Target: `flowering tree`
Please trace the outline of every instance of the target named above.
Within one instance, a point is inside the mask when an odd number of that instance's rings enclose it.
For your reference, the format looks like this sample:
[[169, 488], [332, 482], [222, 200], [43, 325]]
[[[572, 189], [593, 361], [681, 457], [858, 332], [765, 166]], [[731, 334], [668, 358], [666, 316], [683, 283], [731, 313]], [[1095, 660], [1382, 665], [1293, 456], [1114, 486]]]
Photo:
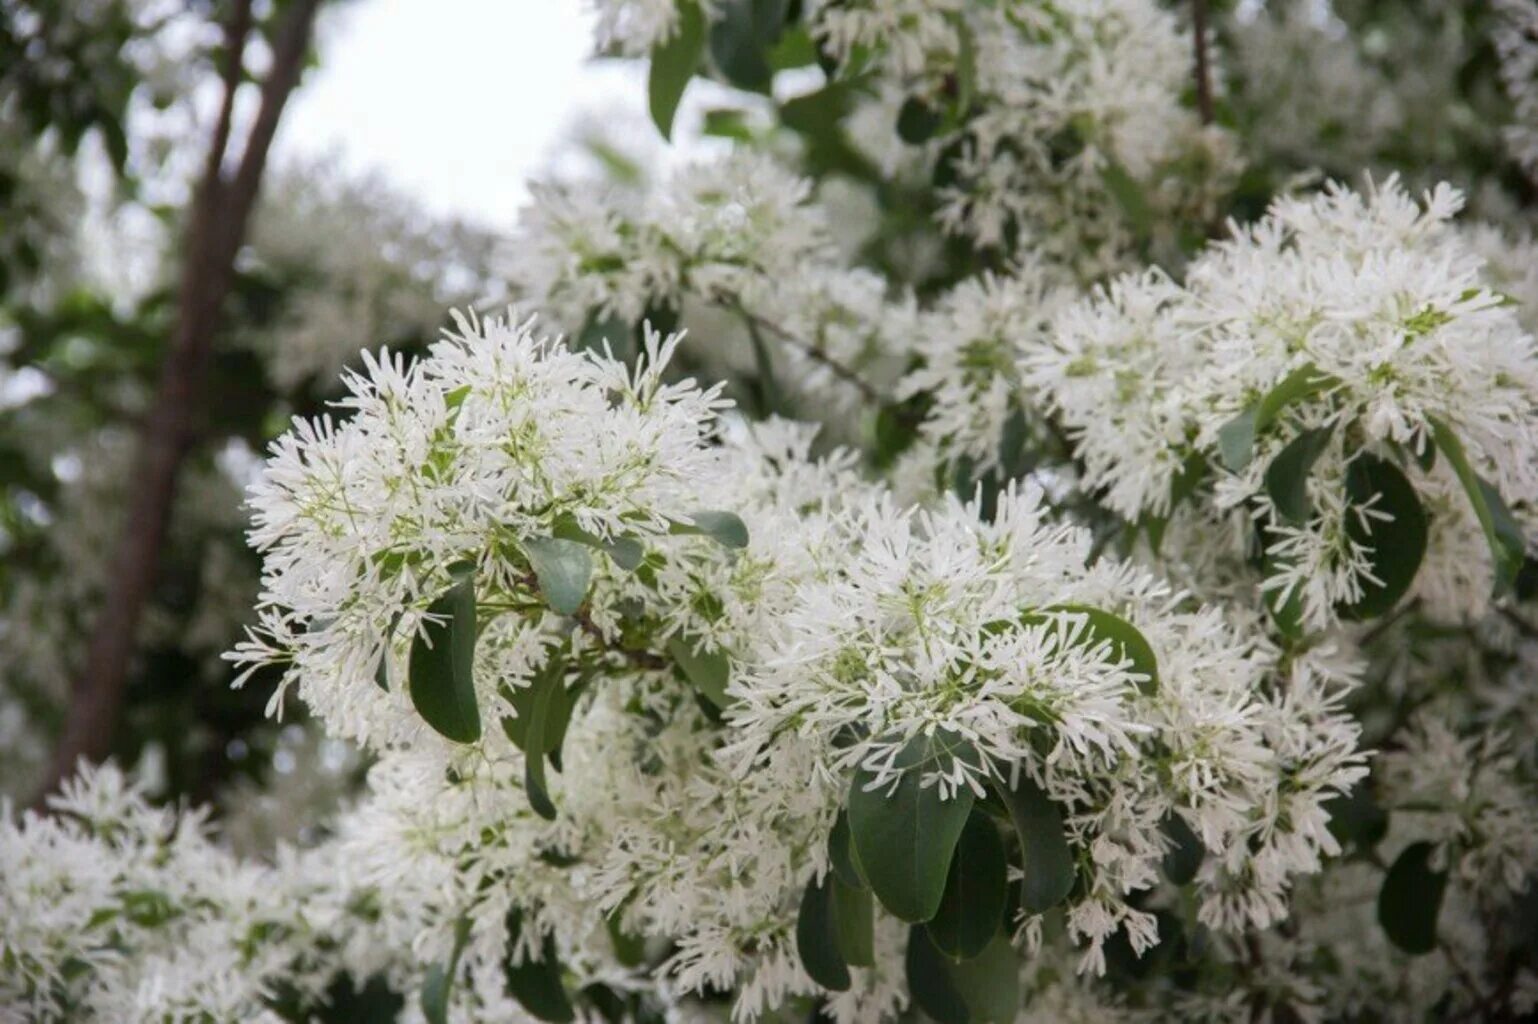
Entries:
[[[1528, 235], [1538, 13], [1520, 3], [1165, 8], [1152, 0], [710, 0], [598, 0], [598, 48], [648, 60], [648, 107], [663, 136], [693, 115], [733, 145], [654, 180], [540, 185], [503, 258], [516, 311], [456, 314], [452, 330], [419, 356], [379, 349], [344, 371], [341, 397], [278, 435], [248, 492], [249, 542], [262, 561], [255, 618], [226, 656], [275, 717], [302, 712], [369, 766], [363, 787], [293, 842], [242, 854], [209, 812], [157, 804], [146, 782], [110, 764], [83, 768], [47, 805], [0, 823], [0, 1020], [754, 1021], [1519, 1020], [1538, 1007], [1532, 875], [1538, 863], [1538, 570], [1529, 539], [1538, 534], [1538, 256]], [[329, 370], [281, 341], [262, 349], [280, 382]], [[1414, 131], [1426, 103], [1458, 132], [1440, 149]], [[703, 76], [722, 106], [680, 104]]]

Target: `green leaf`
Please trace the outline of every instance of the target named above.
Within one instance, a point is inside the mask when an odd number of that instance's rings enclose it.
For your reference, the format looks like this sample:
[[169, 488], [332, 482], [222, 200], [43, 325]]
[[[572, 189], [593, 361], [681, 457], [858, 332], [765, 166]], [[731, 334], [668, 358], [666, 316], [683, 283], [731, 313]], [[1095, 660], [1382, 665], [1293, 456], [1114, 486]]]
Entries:
[[460, 959], [469, 934], [469, 920], [461, 917], [456, 923], [454, 941], [448, 963], [434, 963], [428, 969], [421, 992], [421, 1004], [424, 1017], [432, 1024], [447, 1024], [448, 1002]]
[[1020, 1010], [1019, 955], [1005, 936], [996, 932], [992, 940], [977, 957], [948, 965], [952, 983], [969, 1010], [969, 1020], [977, 1024], [1013, 1024]]
[[622, 925], [620, 910], [615, 910], [606, 917], [605, 922], [617, 959], [622, 966], [633, 967], [640, 965], [645, 959], [645, 938], [626, 932]]
[[1175, 885], [1185, 885], [1194, 879], [1207, 852], [1201, 841], [1182, 816], [1172, 812], [1164, 820], [1164, 834], [1172, 843], [1163, 858], [1162, 865], [1166, 877]]
[[948, 957], [968, 960], [981, 953], [999, 929], [1007, 896], [1006, 854], [992, 817], [975, 809], [968, 819], [956, 847], [939, 909], [926, 926], [933, 945]]
[[506, 957], [503, 964], [507, 991], [526, 1010], [540, 1020], [563, 1024], [574, 1020], [575, 1014], [562, 980], [562, 969], [551, 935], [545, 936], [540, 956], [515, 965], [511, 957], [521, 933], [522, 912], [516, 907], [509, 911], [506, 921], [507, 934]]
[[909, 97], [900, 108], [896, 126], [899, 137], [905, 142], [911, 145], [921, 145], [933, 137], [942, 122], [941, 114], [918, 97]]
[[674, 521], [670, 524], [670, 533], [676, 535], [704, 535], [710, 537], [727, 548], [743, 549], [749, 544], [749, 534], [743, 521], [734, 513], [721, 511], [702, 511], [690, 514], [690, 522]]
[[1320, 372], [1311, 363], [1295, 370], [1270, 390], [1255, 404], [1225, 424], [1219, 433], [1220, 454], [1223, 465], [1232, 472], [1242, 472], [1251, 459], [1255, 437], [1270, 427], [1288, 405], [1334, 385], [1336, 379]]
[[718, 708], [725, 708], [730, 702], [727, 692], [730, 678], [730, 660], [723, 650], [706, 652], [696, 651], [693, 640], [682, 635], [675, 635], [668, 640], [667, 648], [670, 655], [696, 690]]
[[[1364, 452], [1358, 455], [1347, 469], [1346, 488], [1349, 504], [1345, 514], [1347, 538], [1367, 549], [1372, 572], [1379, 582], [1364, 579], [1362, 596], [1354, 603], [1341, 609], [1348, 618], [1367, 619], [1385, 614], [1393, 608], [1411, 587], [1426, 552], [1429, 522], [1414, 488], [1396, 464]], [[1375, 516], [1366, 522], [1357, 509], [1370, 505], [1373, 512], [1393, 516], [1389, 521]]]
[[1329, 815], [1328, 829], [1342, 846], [1353, 845], [1363, 850], [1371, 850], [1385, 837], [1388, 826], [1388, 814], [1375, 799], [1369, 779], [1362, 779], [1355, 784], [1352, 789], [1324, 803], [1323, 808]]
[[522, 547], [538, 580], [540, 590], [549, 606], [560, 614], [571, 615], [577, 612], [586, 596], [593, 568], [591, 556], [586, 546], [576, 541], [557, 538], [530, 537], [523, 540]]
[[542, 817], [553, 821], [556, 816], [556, 809], [549, 796], [545, 775], [545, 759], [557, 746], [572, 708], [563, 683], [564, 664], [559, 658], [551, 657], [555, 666], [536, 675], [533, 684], [534, 691], [527, 726], [524, 732], [525, 768], [525, 787], [531, 806]]
[[447, 1005], [451, 986], [448, 974], [442, 964], [436, 963], [429, 966], [421, 991], [421, 1004], [424, 1018], [431, 1024], [447, 1024]]
[[867, 889], [845, 885], [836, 875], [831, 876], [833, 895], [833, 912], [838, 949], [847, 965], [869, 967], [874, 964], [874, 907], [872, 897]]
[[1287, 444], [1275, 457], [1265, 472], [1264, 482], [1267, 494], [1277, 510], [1286, 520], [1298, 524], [1306, 523], [1312, 513], [1307, 491], [1307, 480], [1314, 464], [1323, 453], [1333, 433], [1332, 425], [1304, 431]]
[[683, 0], [678, 7], [678, 23], [674, 35], [654, 48], [651, 55], [648, 86], [649, 109], [654, 122], [665, 139], [670, 139], [676, 111], [686, 88], [699, 66], [706, 44], [706, 26], [704, 16], [695, 0]]
[[559, 539], [575, 542], [605, 551], [616, 564], [627, 571], [634, 571], [644, 559], [644, 548], [636, 538], [623, 536], [607, 541], [581, 528], [573, 517], [561, 516], [552, 526], [552, 535]]
[[1251, 461], [1256, 431], [1256, 409], [1252, 407], [1238, 414], [1221, 427], [1218, 435], [1220, 459], [1224, 467], [1232, 472], [1242, 472]]
[[448, 739], [462, 743], [476, 742], [482, 734], [473, 679], [473, 661], [477, 630], [475, 586], [473, 570], [459, 573], [458, 581], [428, 607], [429, 616], [414, 639], [409, 658], [409, 694], [418, 712], [429, 725]]
[[847, 963], [840, 951], [834, 916], [833, 886], [837, 881], [830, 876], [819, 882], [814, 878], [808, 884], [804, 892], [797, 921], [797, 946], [804, 967], [814, 982], [831, 991], [843, 991], [849, 989], [850, 979]]
[[786, 17], [788, 0], [730, 0], [725, 5], [718, 5], [709, 34], [710, 52], [715, 65], [733, 86], [751, 91], [767, 92], [772, 79], [772, 71], [769, 62], [769, 51], [779, 39]]
[[753, 132], [747, 120], [747, 114], [743, 110], [731, 108], [716, 108], [705, 111], [703, 130], [704, 135], [749, 142], [753, 139]]
[[1068, 843], [1060, 810], [1034, 782], [1022, 772], [1016, 786], [1012, 790], [999, 781], [994, 784], [1010, 815], [1021, 844], [1023, 869], [1022, 906], [1030, 914], [1042, 913], [1061, 902], [1072, 889], [1075, 879], [1074, 857]]
[[1132, 177], [1120, 163], [1111, 158], [1102, 171], [1102, 178], [1106, 187], [1121, 208], [1135, 236], [1140, 240], [1145, 240], [1151, 235], [1153, 223], [1153, 212], [1148, 203], [1142, 184]]
[[971, 1016], [967, 1004], [952, 978], [950, 967], [943, 955], [933, 945], [925, 928], [916, 925], [910, 929], [905, 962], [906, 976], [911, 996], [916, 1006], [939, 1024], [970, 1024]]
[[1436, 445], [1448, 459], [1470, 500], [1492, 553], [1496, 595], [1500, 596], [1512, 588], [1526, 556], [1526, 538], [1496, 489], [1473, 471], [1461, 442], [1453, 431], [1440, 420], [1432, 419], [1431, 424]]
[[895, 916], [910, 923], [929, 921], [938, 910], [945, 887], [952, 855], [973, 803], [973, 793], [964, 787], [948, 799], [942, 799], [937, 785], [921, 786], [921, 779], [937, 761], [959, 757], [975, 759], [977, 754], [958, 737], [938, 730], [932, 737], [916, 736], [894, 757], [893, 766], [900, 773], [897, 780], [872, 789], [876, 775], [862, 765], [854, 774], [848, 801], [848, 817], [854, 847], [865, 876], [878, 899]]
[[829, 859], [834, 872], [845, 885], [855, 888], [867, 888], [866, 882], [855, 860], [849, 829], [847, 813], [840, 810], [829, 836]]
[[1027, 613], [1022, 618], [1023, 624], [1030, 625], [1048, 621], [1060, 614], [1084, 619], [1085, 624], [1077, 642], [1090, 648], [1106, 641], [1111, 645], [1113, 653], [1120, 661], [1131, 662], [1133, 672], [1143, 677], [1136, 685], [1142, 693], [1151, 695], [1157, 692], [1159, 683], [1157, 659], [1152, 647], [1140, 630], [1121, 617], [1097, 608], [1074, 604], [1053, 605], [1040, 611]]
[[1378, 919], [1389, 939], [1402, 950], [1413, 955], [1423, 955], [1435, 949], [1438, 918], [1447, 880], [1447, 873], [1430, 868], [1430, 858], [1434, 848], [1430, 842], [1418, 842], [1404, 849], [1387, 873], [1378, 898]]

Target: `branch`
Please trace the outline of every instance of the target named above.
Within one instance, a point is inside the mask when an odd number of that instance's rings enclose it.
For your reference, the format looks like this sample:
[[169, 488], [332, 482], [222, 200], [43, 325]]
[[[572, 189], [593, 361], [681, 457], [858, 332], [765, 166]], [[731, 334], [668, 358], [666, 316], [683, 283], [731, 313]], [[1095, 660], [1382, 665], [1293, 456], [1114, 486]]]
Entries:
[[142, 617], [155, 583], [182, 466], [193, 447], [219, 315], [233, 282], [235, 258], [242, 240], [281, 112], [302, 71], [318, 0], [294, 0], [274, 40], [272, 68], [261, 88], [261, 104], [233, 180], [224, 178], [224, 164], [232, 129], [234, 94], [240, 86], [244, 47], [251, 25], [250, 0], [238, 0], [225, 36], [231, 47], [221, 74], [224, 94], [188, 222], [175, 324], [153, 404], [143, 426], [124, 526], [80, 673], [74, 680], [68, 716], [46, 778], [33, 806], [43, 810], [47, 794], [74, 771], [81, 759], [100, 760], [111, 750]]
[[1211, 124], [1214, 119], [1214, 105], [1211, 82], [1208, 47], [1207, 0], [1192, 0], [1192, 13], [1195, 57], [1196, 101], [1202, 124]]

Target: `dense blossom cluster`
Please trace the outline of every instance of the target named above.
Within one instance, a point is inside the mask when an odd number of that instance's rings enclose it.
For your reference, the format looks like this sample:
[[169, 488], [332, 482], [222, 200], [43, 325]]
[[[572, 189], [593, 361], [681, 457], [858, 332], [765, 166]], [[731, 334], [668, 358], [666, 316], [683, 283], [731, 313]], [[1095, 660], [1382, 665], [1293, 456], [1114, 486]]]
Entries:
[[[301, 704], [313, 722], [284, 732], [290, 783], [228, 790], [222, 839], [204, 812], [155, 808], [146, 787], [109, 766], [84, 772], [42, 813], [0, 814], [0, 1020], [305, 1020], [311, 1011], [402, 998], [407, 1022], [885, 1020], [992, 1022], [1500, 1017], [1538, 1007], [1529, 925], [1538, 842], [1538, 635], [1529, 540], [1538, 530], [1538, 279], [1530, 233], [1456, 221], [1464, 196], [1445, 184], [1416, 197], [1398, 180], [1282, 193], [1259, 218], [1202, 243], [1237, 166], [1237, 140], [1188, 109], [1190, 30], [1151, 0], [970, 4], [941, 0], [806, 2], [790, 20], [827, 82], [795, 103], [848, 88], [830, 148], [858, 172], [835, 179], [793, 167], [807, 152], [766, 135], [644, 186], [541, 185], [504, 254], [515, 311], [464, 315], [416, 359], [386, 347], [364, 354], [325, 415], [293, 419], [249, 487], [249, 540], [262, 562], [254, 623], [227, 657], [278, 718]], [[312, 233], [284, 231], [268, 251], [353, 283], [339, 303], [318, 290], [275, 341], [277, 385], [329, 372], [356, 342], [360, 313], [425, 324], [434, 277], [396, 295], [388, 268], [325, 258]], [[1293, 74], [1276, 42], [1331, 38], [1321, 83], [1345, 108], [1374, 111], [1351, 158], [1376, 163], [1403, 116], [1328, 21], [1267, 9], [1238, 32], [1236, 103]], [[757, 3], [598, 0], [599, 47], [635, 57], [693, 44], [695, 66], [727, 80]], [[910, 274], [880, 232], [843, 238], [841, 209], [878, 221], [920, 191], [929, 270]], [[1245, 144], [1305, 164], [1327, 128], [1298, 112]], [[390, 217], [353, 223], [351, 238], [415, 238]], [[93, 531], [61, 533], [61, 562], [75, 564]], [[315, 820], [277, 821], [301, 803], [333, 809]], [[0, 739], [27, 731], [0, 703]], [[96, 577], [81, 576], [68, 603], [88, 602]]]
[[[1455, 191], [1439, 187], [1419, 207], [1392, 181], [1365, 195], [1339, 189], [1277, 203], [1267, 217], [1212, 248], [1189, 267], [1183, 285], [1156, 271], [1115, 280], [1098, 296], [1060, 316], [1047, 343], [1022, 355], [1027, 382], [1057, 409], [1074, 439], [1088, 486], [1103, 490], [1105, 504], [1128, 520], [1184, 514], [1212, 517], [1240, 557], [1258, 543], [1266, 557], [1266, 588], [1284, 605], [1296, 593], [1309, 628], [1324, 628], [1386, 581], [1374, 573], [1372, 523], [1393, 519], [1363, 494], [1351, 494], [1351, 468], [1398, 460], [1429, 516], [1425, 561], [1412, 590], [1440, 618], [1479, 614], [1498, 568], [1486, 551], [1477, 498], [1457, 469], [1461, 458], [1513, 506], [1531, 509], [1538, 500], [1533, 412], [1538, 396], [1533, 343], [1505, 298], [1483, 277], [1483, 262], [1448, 222], [1461, 203]], [[1301, 468], [1291, 485], [1273, 468], [1284, 455]], [[1202, 495], [1186, 514], [1177, 506], [1183, 490]], [[1205, 483], [1184, 483], [1205, 472]]]

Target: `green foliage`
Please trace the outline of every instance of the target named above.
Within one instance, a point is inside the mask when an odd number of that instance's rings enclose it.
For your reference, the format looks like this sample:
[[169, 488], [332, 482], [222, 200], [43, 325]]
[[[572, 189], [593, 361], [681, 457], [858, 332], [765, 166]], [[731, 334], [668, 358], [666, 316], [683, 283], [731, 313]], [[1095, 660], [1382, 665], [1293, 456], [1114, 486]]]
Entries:
[[575, 615], [584, 601], [593, 569], [591, 557], [586, 546], [575, 540], [536, 537], [524, 539], [522, 545], [537, 579], [540, 590], [550, 608], [564, 615]]
[[1068, 845], [1060, 808], [1029, 778], [1022, 773], [1013, 788], [996, 781], [994, 788], [1007, 809], [1019, 840], [1024, 873], [1021, 904], [1028, 913], [1041, 913], [1060, 903], [1072, 889], [1076, 876], [1072, 852]]
[[1432, 419], [1432, 434], [1434, 441], [1456, 473], [1478, 518], [1491, 551], [1497, 596], [1506, 593], [1513, 587], [1526, 555], [1527, 540], [1495, 487], [1476, 473], [1469, 462], [1460, 439], [1447, 424]]
[[1311, 505], [1307, 491], [1307, 482], [1313, 466], [1328, 445], [1334, 428], [1327, 426], [1302, 432], [1290, 442], [1275, 456], [1265, 473], [1264, 481], [1267, 495], [1283, 519], [1299, 526], [1311, 517]]
[[473, 664], [477, 630], [474, 568], [462, 568], [455, 573], [455, 583], [429, 606], [426, 618], [412, 644], [409, 665], [409, 693], [414, 706], [425, 721], [446, 738], [462, 743], [476, 742], [481, 736], [481, 725], [473, 677]]
[[1416, 842], [1407, 847], [1388, 870], [1378, 897], [1378, 919], [1389, 939], [1400, 949], [1413, 955], [1424, 955], [1435, 949], [1437, 938], [1437, 923], [1447, 882], [1446, 870], [1433, 870], [1430, 863], [1435, 848], [1430, 842]]
[[[1396, 464], [1363, 452], [1348, 467], [1346, 485], [1349, 500], [1345, 528], [1348, 539], [1366, 549], [1376, 582], [1365, 580], [1361, 598], [1342, 611], [1353, 618], [1366, 619], [1384, 615], [1398, 603], [1413, 583], [1425, 553], [1428, 539], [1428, 520], [1415, 489]], [[1366, 520], [1357, 510], [1366, 508], [1393, 518]]]
[[1255, 438], [1274, 423], [1287, 406], [1333, 386], [1336, 382], [1330, 377], [1319, 372], [1311, 363], [1295, 370], [1269, 391], [1255, 404], [1224, 425], [1219, 431], [1219, 451], [1222, 465], [1232, 472], [1242, 472], [1251, 460]]
[[808, 883], [801, 902], [796, 931], [798, 953], [806, 972], [817, 984], [830, 991], [843, 991], [849, 989], [850, 979], [847, 962], [840, 948], [833, 889], [837, 882], [832, 876], [819, 881], [814, 879]]
[[512, 960], [512, 951], [517, 948], [523, 929], [522, 911], [515, 907], [509, 911], [506, 922], [508, 956], [503, 965], [507, 991], [523, 1008], [539, 1020], [562, 1024], [575, 1020], [575, 1011], [563, 981], [563, 969], [556, 951], [553, 938], [547, 934], [542, 941], [539, 955], [515, 964]]
[[926, 925], [930, 939], [937, 950], [952, 958], [966, 959], [980, 955], [1003, 922], [1007, 891], [1005, 849], [990, 815], [974, 809], [967, 821], [955, 849], [940, 906], [933, 919]]
[[655, 48], [651, 56], [648, 89], [649, 108], [654, 122], [664, 138], [670, 138], [678, 105], [705, 52], [707, 36], [704, 16], [695, 0], [684, 0], [679, 6], [677, 27], [673, 36]]
[[864, 877], [884, 907], [899, 919], [912, 923], [931, 920], [939, 909], [946, 886], [952, 855], [972, 807], [974, 795], [964, 787], [946, 800], [937, 785], [921, 785], [924, 774], [945, 771], [956, 757], [975, 764], [976, 754], [954, 735], [938, 730], [931, 736], [913, 737], [892, 760], [892, 767], [901, 773], [896, 780], [875, 786], [876, 774], [863, 766], [854, 774], [848, 798], [848, 819], [854, 848]]

